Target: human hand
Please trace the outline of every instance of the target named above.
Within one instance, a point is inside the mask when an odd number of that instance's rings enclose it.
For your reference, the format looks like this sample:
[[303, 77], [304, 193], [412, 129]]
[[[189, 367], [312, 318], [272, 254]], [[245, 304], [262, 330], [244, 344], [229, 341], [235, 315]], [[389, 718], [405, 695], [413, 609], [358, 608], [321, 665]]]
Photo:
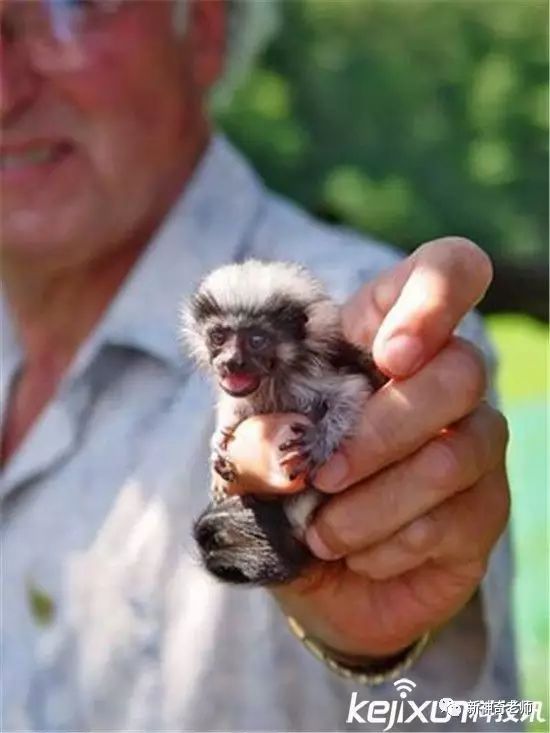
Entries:
[[[372, 349], [377, 365], [394, 378], [367, 401], [358, 430], [316, 475], [316, 486], [332, 496], [317, 514], [305, 537], [313, 553], [322, 560], [296, 581], [273, 590], [284, 611], [296, 618], [309, 635], [348, 655], [385, 656], [406, 647], [425, 632], [444, 623], [462, 608], [483, 577], [491, 549], [505, 526], [510, 507], [504, 460], [507, 437], [506, 423], [501, 414], [482, 401], [486, 386], [483, 359], [474, 346], [451, 335], [460, 318], [482, 298], [491, 278], [491, 265], [485, 254], [470, 241], [448, 237], [422, 246], [410, 257], [363, 287], [344, 307], [343, 322], [347, 338]], [[291, 493], [302, 487], [300, 478], [291, 482], [277, 471], [277, 447], [297, 416], [275, 415], [250, 418], [237, 429], [231, 448], [232, 459], [239, 468], [239, 491]]]

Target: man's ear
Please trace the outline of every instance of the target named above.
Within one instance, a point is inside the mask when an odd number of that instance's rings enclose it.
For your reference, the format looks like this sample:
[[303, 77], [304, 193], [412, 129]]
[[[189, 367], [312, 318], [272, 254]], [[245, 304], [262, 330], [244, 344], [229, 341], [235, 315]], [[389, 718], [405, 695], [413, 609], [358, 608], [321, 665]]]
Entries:
[[217, 81], [223, 70], [226, 61], [227, 39], [226, 35], [227, 27], [227, 0], [190, 0], [189, 12], [188, 29], [193, 50], [194, 70], [196, 82], [202, 89], [207, 90]]

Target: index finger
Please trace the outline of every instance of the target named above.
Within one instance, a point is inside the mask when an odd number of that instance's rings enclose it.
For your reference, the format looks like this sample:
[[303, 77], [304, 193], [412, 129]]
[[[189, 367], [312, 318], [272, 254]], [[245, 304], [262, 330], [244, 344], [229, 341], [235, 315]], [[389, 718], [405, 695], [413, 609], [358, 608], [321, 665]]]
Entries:
[[466, 239], [458, 237], [447, 237], [424, 244], [405, 260], [365, 285], [343, 308], [342, 313], [344, 332], [348, 338], [359, 345], [371, 347], [375, 361], [379, 368], [391, 377], [404, 378], [415, 372], [436, 354], [450, 337], [463, 316], [482, 299], [492, 279], [492, 267], [490, 259], [477, 245]]

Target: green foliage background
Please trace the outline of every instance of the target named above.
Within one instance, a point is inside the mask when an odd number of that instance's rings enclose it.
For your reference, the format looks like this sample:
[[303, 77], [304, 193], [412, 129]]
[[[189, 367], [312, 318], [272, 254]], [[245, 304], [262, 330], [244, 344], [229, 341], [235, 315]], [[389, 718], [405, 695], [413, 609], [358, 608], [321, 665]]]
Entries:
[[[543, 263], [547, 260], [548, 214], [548, 6], [546, 0], [284, 0], [278, 4], [282, 26], [219, 117], [220, 123], [272, 188], [289, 196], [311, 210], [409, 250], [428, 239], [452, 233], [468, 236], [499, 258]], [[517, 568], [514, 589], [514, 605], [523, 697], [546, 700], [545, 715], [548, 719], [548, 541], [546, 501], [547, 474], [546, 389], [548, 328], [522, 317], [495, 316], [488, 324], [501, 356], [500, 391], [511, 432], [509, 467], [513, 501], [513, 534]], [[548, 722], [532, 726], [532, 730], [547, 730]]]
[[515, 315], [494, 315], [487, 319], [487, 325], [498, 354], [500, 366], [497, 384], [504, 412], [509, 422], [510, 438], [507, 463], [512, 497], [512, 534], [515, 564], [513, 591], [513, 606], [518, 659], [523, 698], [544, 701], [546, 722], [531, 724], [527, 730], [548, 733], [550, 713], [549, 662], [549, 589], [548, 478], [548, 415], [547, 388], [549, 327], [525, 317]]
[[547, 28], [548, 10], [545, 0], [287, 0], [280, 3], [281, 28], [234, 97], [231, 105], [218, 118], [237, 145], [251, 158], [271, 187], [290, 196], [313, 211], [338, 218], [361, 230], [407, 249], [446, 232], [467, 235], [492, 253], [510, 257], [546, 257], [548, 210], [547, 154], [548, 142]]

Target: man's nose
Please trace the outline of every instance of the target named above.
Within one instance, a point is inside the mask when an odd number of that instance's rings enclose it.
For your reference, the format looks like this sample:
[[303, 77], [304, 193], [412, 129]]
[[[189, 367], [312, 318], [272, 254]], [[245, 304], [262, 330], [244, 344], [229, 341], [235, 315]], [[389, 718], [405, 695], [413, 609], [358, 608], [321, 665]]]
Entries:
[[33, 67], [27, 48], [16, 35], [15, 31], [11, 28], [6, 9], [2, 2], [0, 10], [0, 119], [4, 128], [6, 127], [31, 105], [35, 98], [40, 85], [40, 76]]

